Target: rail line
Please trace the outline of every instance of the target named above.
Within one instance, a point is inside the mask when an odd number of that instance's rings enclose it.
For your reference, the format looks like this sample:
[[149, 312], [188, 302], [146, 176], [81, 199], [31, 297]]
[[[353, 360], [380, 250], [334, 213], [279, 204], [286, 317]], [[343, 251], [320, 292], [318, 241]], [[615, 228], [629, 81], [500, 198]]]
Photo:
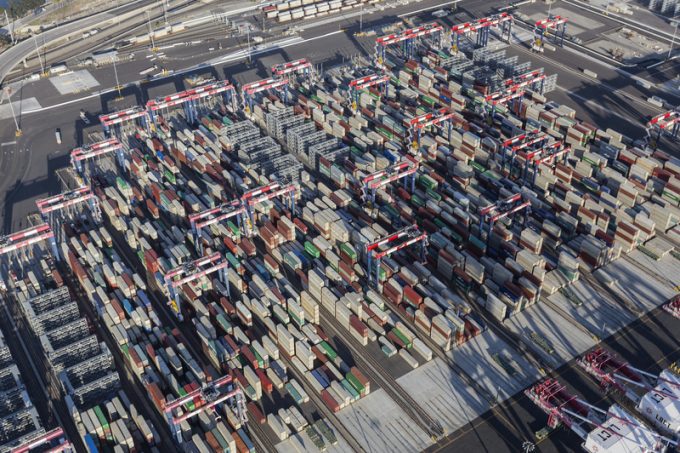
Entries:
[[393, 400], [426, 432], [432, 437], [437, 438], [444, 433], [439, 423], [428, 414], [422, 408], [370, 354], [365, 351], [362, 351], [356, 346], [357, 340], [350, 335], [347, 335], [339, 328], [337, 319], [326, 314], [328, 311], [325, 307], [321, 307], [324, 313], [321, 317], [334, 333], [343, 340], [343, 343], [351, 349], [353, 354], [352, 357], [358, 362], [363, 362], [372, 380], [377, 382], [389, 395], [394, 396]]

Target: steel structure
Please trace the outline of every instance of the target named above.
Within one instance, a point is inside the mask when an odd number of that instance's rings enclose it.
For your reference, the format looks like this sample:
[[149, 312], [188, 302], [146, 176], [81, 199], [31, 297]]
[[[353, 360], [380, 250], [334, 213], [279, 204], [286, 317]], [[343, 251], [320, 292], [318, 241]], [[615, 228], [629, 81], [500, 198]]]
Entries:
[[245, 209], [245, 222], [246, 235], [253, 236], [254, 214], [253, 210], [256, 205], [275, 198], [283, 196], [284, 200], [288, 200], [287, 206], [294, 215], [295, 211], [295, 197], [297, 189], [293, 183], [282, 187], [279, 183], [272, 183], [272, 184], [249, 190], [242, 195], [241, 200], [242, 205]]
[[377, 190], [397, 180], [404, 178], [404, 187], [409, 188], [412, 193], [415, 188], [415, 175], [418, 169], [418, 164], [410, 161], [405, 161], [390, 166], [383, 170], [370, 174], [362, 179], [362, 198], [365, 202], [369, 201], [374, 204]]
[[71, 165], [76, 173], [80, 176], [83, 181], [87, 180], [84, 164], [87, 161], [111, 153], [115, 153], [120, 168], [124, 168], [125, 158], [123, 146], [116, 138], [111, 138], [106, 140], [81, 147], [72, 150], [70, 156]]
[[484, 47], [488, 44], [489, 32], [492, 27], [501, 27], [501, 39], [509, 41], [511, 34], [511, 29], [513, 20], [513, 16], [504, 12], [498, 15], [482, 18], [472, 22], [468, 22], [461, 24], [454, 25], [451, 29], [452, 34], [456, 36], [454, 47], [451, 51], [457, 52], [460, 47], [460, 37], [476, 31], [477, 37], [477, 46]]
[[418, 116], [410, 120], [409, 126], [409, 130], [411, 145], [414, 150], [418, 150], [420, 147], [420, 141], [422, 130], [428, 127], [447, 124], [448, 126], [448, 132], [447, 139], [449, 139], [452, 127], [452, 118], [459, 118], [457, 114], [452, 112], [445, 108], [440, 108], [440, 109]]
[[663, 309], [669, 313], [673, 316], [679, 319], [680, 319], [680, 296], [675, 296], [667, 303], [663, 305]]
[[[50, 453], [67, 452], [75, 451], [73, 446], [67, 438], [62, 428], [58, 427], [35, 438], [26, 441], [20, 445], [10, 449], [11, 453], [27, 453], [32, 450], [40, 447], [43, 449], [47, 448]], [[58, 445], [48, 445], [55, 441], [59, 442]]]
[[215, 272], [219, 272], [219, 277], [229, 293], [229, 286], [227, 277], [228, 267], [228, 262], [219, 253], [215, 253], [190, 262], [185, 263], [166, 273], [163, 278], [168, 292], [168, 303], [179, 319], [183, 319], [181, 307], [181, 302], [178, 296], [176, 288]]
[[57, 232], [61, 230], [61, 223], [65, 216], [62, 215], [65, 210], [70, 215], [73, 209], [78, 205], [85, 204], [89, 206], [92, 217], [96, 222], [101, 222], [101, 213], [99, 205], [99, 200], [88, 186], [73, 190], [69, 191], [47, 198], [37, 200], [36, 204], [44, 222], [50, 224], [53, 230]]
[[485, 224], [487, 228], [486, 233], [487, 240], [490, 237], [494, 224], [501, 219], [512, 215], [520, 211], [524, 210], [524, 220], [525, 224], [530, 211], [531, 203], [528, 201], [523, 201], [522, 194], [515, 194], [503, 200], [500, 200], [495, 203], [485, 207], [479, 210], [480, 222], [480, 233], [484, 231]]
[[235, 217], [238, 223], [238, 227], [243, 231], [242, 225], [245, 213], [245, 208], [239, 200], [223, 204], [215, 208], [206, 210], [200, 213], [192, 214], [188, 216], [194, 240], [194, 244], [199, 255], [203, 255], [202, 234], [202, 229], [211, 225], [219, 223]]
[[308, 77], [312, 75], [313, 70], [313, 66], [307, 59], [303, 58], [295, 61], [277, 64], [273, 65], [271, 69], [273, 76], [277, 78], [289, 77], [295, 74], [301, 74]]
[[43, 241], [48, 241], [52, 253], [57, 260], [60, 260], [59, 250], [57, 246], [54, 234], [49, 224], [46, 223], [33, 227], [8, 235], [0, 237], [0, 259], [11, 253], [15, 253]]
[[198, 104], [203, 100], [207, 98], [218, 96], [222, 97], [225, 103], [231, 104], [232, 110], [236, 111], [236, 90], [232, 84], [226, 81], [218, 81], [205, 84], [201, 86], [167, 96], [159, 97], [154, 100], [149, 100], [146, 105], [149, 116], [154, 125], [160, 111], [167, 110], [173, 107], [182, 106], [188, 123], [192, 124], [198, 121]]
[[526, 183], [531, 169], [531, 176], [530, 183], [533, 188], [540, 164], [551, 164], [556, 163], [558, 159], [562, 159], [563, 163], [566, 162], [568, 155], [571, 150], [571, 146], [564, 146], [563, 141], [557, 141], [541, 146], [540, 148], [529, 151], [520, 150], [517, 154], [524, 159], [525, 165], [522, 174], [522, 182]]
[[[594, 452], [599, 450], [600, 444], [605, 442], [614, 443], [622, 442], [620, 447], [637, 448], [646, 453], [660, 453], [666, 450], [668, 445], [677, 445], [674, 441], [659, 435], [645, 426], [637, 419], [619, 406], [614, 405], [605, 411], [590, 404], [569, 393], [564, 385], [553, 379], [547, 379], [525, 390], [524, 393], [542, 410], [548, 415], [548, 426], [552, 428], [564, 425], [584, 440], [583, 448], [587, 451]], [[589, 428], [594, 425], [594, 429]]]
[[412, 59], [414, 55], [416, 39], [431, 35], [437, 35], [438, 39], [437, 47], [441, 47], [442, 35], [443, 27], [435, 22], [431, 22], [418, 27], [405, 30], [397, 34], [392, 34], [380, 37], [376, 39], [375, 52], [376, 58], [378, 65], [382, 65], [386, 55], [386, 50], [388, 46], [401, 43], [404, 56], [408, 59]]
[[512, 169], [517, 152], [521, 150], [531, 150], [543, 145], [551, 137], [546, 134], [541, 133], [539, 130], [535, 129], [510, 138], [501, 143], [501, 167], [504, 171], [508, 156], [510, 156], [509, 168]]
[[[393, 234], [372, 243], [366, 244], [367, 274], [369, 283], [376, 287], [378, 286], [380, 279], [380, 268], [382, 259], [409, 246], [417, 243], [421, 243], [421, 261], [425, 261], [425, 250], [428, 244], [428, 235], [420, 231], [417, 225], [413, 225], [400, 230]], [[404, 241], [383, 251], [378, 250], [381, 246], [388, 245], [400, 240]]]
[[515, 76], [504, 81], [504, 85], [506, 93], [514, 93], [523, 90], [527, 87], [533, 91], [536, 91], [542, 94], [546, 77], [543, 68], [539, 68], [534, 70]]
[[[503, 91], [499, 91], [486, 96], [484, 100], [484, 114], [490, 114], [493, 119], [498, 105], [505, 105], [509, 103], [516, 103], [520, 105], [525, 92], [522, 90], [511, 92], [504, 90]], [[513, 108], [512, 104], [510, 108]]]
[[[235, 407], [238, 416], [242, 424], [247, 424], [247, 419], [245, 408], [245, 404], [242, 391], [235, 385], [231, 376], [226, 375], [211, 382], [191, 392], [176, 400], [166, 403], [163, 410], [172, 434], [180, 445], [183, 441], [182, 432], [180, 426], [182, 422], [200, 414], [201, 412], [212, 410], [215, 406], [230, 401], [232, 407]], [[179, 416], [174, 415], [173, 411], [188, 403], [192, 403], [195, 409], [185, 412]]]
[[653, 117], [647, 124], [647, 135], [650, 140], [653, 138], [656, 143], [658, 141], [662, 134], [667, 134], [676, 140], [680, 134], [680, 109], [671, 110]]
[[241, 94], [244, 107], [248, 112], [252, 111], [255, 100], [255, 96], [256, 94], [271, 90], [275, 90], [281, 94], [283, 102], [286, 103], [288, 96], [288, 89], [289, 79], [280, 79], [270, 78], [243, 85], [241, 88]]
[[566, 33], [567, 19], [560, 16], [551, 15], [546, 19], [536, 21], [534, 31], [534, 45], [537, 50], [542, 51], [545, 38], [547, 33], [552, 32], [555, 44], [559, 46], [563, 46], [565, 33]]
[[136, 106], [129, 109], [118, 111], [113, 113], [100, 115], [99, 118], [101, 124], [104, 132], [107, 137], [110, 137], [112, 133], [119, 139], [121, 139], [121, 128], [126, 124], [133, 123], [131, 124], [139, 123], [140, 126], [148, 131], [149, 125], [149, 115], [147, 110], [144, 107]]
[[390, 78], [386, 75], [371, 74], [367, 76], [355, 79], [349, 82], [349, 87], [350, 97], [352, 101], [352, 110], [356, 111], [358, 106], [359, 96], [362, 91], [373, 86], [377, 86], [381, 85], [383, 94], [386, 95]]

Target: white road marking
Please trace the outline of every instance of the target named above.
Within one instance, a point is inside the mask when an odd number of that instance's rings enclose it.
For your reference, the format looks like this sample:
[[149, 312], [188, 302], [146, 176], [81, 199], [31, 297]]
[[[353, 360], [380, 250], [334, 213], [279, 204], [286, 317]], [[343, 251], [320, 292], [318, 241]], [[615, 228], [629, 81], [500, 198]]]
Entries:
[[9, 146], [14, 145], [17, 143], [16, 139], [15, 141], [5, 142], [1, 143], [0, 146], [1, 147]]
[[454, 1], [450, 1], [442, 3], [437, 5], [424, 8], [406, 13], [396, 16], [400, 18], [401, 18], [410, 16], [418, 13], [435, 9], [452, 5], [460, 2], [462, 0], [456, 0]]

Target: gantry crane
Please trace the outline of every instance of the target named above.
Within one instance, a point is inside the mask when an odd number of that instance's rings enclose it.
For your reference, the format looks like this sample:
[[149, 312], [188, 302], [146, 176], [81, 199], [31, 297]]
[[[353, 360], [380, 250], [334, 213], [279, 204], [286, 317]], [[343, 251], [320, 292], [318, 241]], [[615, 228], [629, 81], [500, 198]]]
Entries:
[[254, 214], [253, 210], [256, 205], [283, 195], [286, 206], [294, 216], [295, 210], [295, 199], [297, 188], [293, 183], [282, 187], [279, 183], [273, 183], [268, 185], [247, 191], [241, 196], [241, 203], [245, 210], [245, 227], [247, 236], [252, 236], [254, 229]]
[[648, 453], [663, 453], [669, 445], [677, 446], [676, 442], [659, 434], [648, 428], [639, 420], [630, 413], [618, 405], [613, 405], [606, 411], [592, 405], [569, 393], [564, 385], [554, 379], [546, 379], [523, 391], [538, 407], [548, 415], [548, 426], [553, 429], [559, 426], [564, 425], [584, 440], [583, 447], [588, 452], [598, 452], [603, 443], [615, 444], [624, 451], [642, 451]]
[[236, 91], [233, 85], [226, 81], [217, 81], [205, 84], [198, 87], [170, 95], [159, 97], [154, 100], [149, 100], [146, 105], [149, 116], [153, 124], [156, 124], [158, 112], [169, 109], [176, 106], [182, 106], [188, 123], [193, 124], [198, 120], [197, 104], [204, 99], [216, 96], [222, 97], [226, 104], [231, 104], [232, 110], [236, 110]]
[[[383, 258], [416, 243], [420, 243], [421, 247], [421, 261], [425, 261], [425, 250], [428, 244], [428, 235], [420, 231], [417, 225], [413, 225], [400, 230], [393, 234], [372, 243], [367, 244], [365, 251], [367, 262], [367, 273], [369, 285], [378, 286], [380, 279], [380, 272], [381, 262]], [[404, 241], [383, 251], [379, 251], [379, 248], [385, 245], [389, 245], [400, 240]]]
[[229, 297], [228, 268], [228, 262], [218, 253], [214, 253], [190, 262], [185, 263], [166, 273], [163, 278], [168, 292], [168, 303], [179, 320], [183, 319], [181, 307], [181, 301], [176, 288], [215, 272], [219, 272], [219, 279], [225, 286]]
[[[52, 253], [55, 259], [60, 260], [59, 252], [53, 232], [49, 224], [45, 223], [40, 225], [25, 229], [21, 231], [0, 237], [0, 264], [9, 270], [11, 262], [11, 258], [6, 258], [11, 254], [16, 257], [16, 255], [20, 250], [26, 252], [30, 246], [47, 240]], [[22, 260], [18, 259], [20, 267], [23, 268]]]
[[569, 145], [565, 146], [563, 142], [558, 140], [547, 144], [537, 149], [527, 151], [521, 150], [517, 154], [524, 159], [525, 164], [522, 176], [522, 182], [526, 183], [531, 168], [531, 179], [530, 181], [532, 188], [535, 182], [540, 164], [555, 164], [560, 157], [565, 163], [571, 148]]
[[352, 102], [351, 106], [353, 111], [357, 111], [360, 93], [364, 90], [373, 86], [381, 85], [384, 96], [387, 95], [387, 89], [390, 79], [388, 75], [371, 74], [367, 76], [355, 79], [349, 82], [349, 87], [350, 97]]
[[530, 201], [523, 201], [522, 194], [516, 194], [504, 199], [498, 201], [479, 210], [480, 222], [480, 234], [484, 232], [485, 224], [487, 228], [486, 233], [486, 239], [490, 238], [492, 229], [497, 221], [501, 219], [512, 215], [520, 211], [524, 210], [524, 222], [526, 223], [531, 205]]
[[[485, 96], [484, 103], [485, 107], [483, 113], [485, 115], [490, 114], [489, 118], [493, 119], [495, 115], [497, 106], [501, 105], [505, 105], [509, 103], [517, 103], [520, 105], [526, 91], [520, 90], [513, 92], [506, 90], [502, 90]], [[516, 111], [519, 111], [511, 105], [510, 108]]]
[[[226, 375], [211, 382], [173, 401], [165, 403], [163, 410], [171, 431], [177, 442], [181, 444], [183, 440], [180, 424], [184, 421], [201, 413], [212, 409], [216, 406], [223, 403], [230, 402], [232, 407], [236, 410], [236, 414], [243, 425], [247, 424], [247, 419], [243, 394], [242, 390], [234, 385], [233, 379], [230, 375]], [[194, 403], [195, 409], [185, 412], [179, 416], [174, 415], [173, 411], [188, 403]]]
[[311, 76], [313, 72], [313, 66], [306, 58], [295, 60], [295, 61], [277, 64], [273, 65], [271, 69], [273, 76], [280, 79], [280, 78], [289, 77], [295, 74], [301, 74], [307, 77]]
[[455, 42], [452, 50], [455, 54], [460, 48], [460, 37], [473, 32], [477, 33], [477, 45], [484, 48], [488, 43], [489, 32], [492, 27], [501, 27], [501, 39], [509, 41], [511, 36], [511, 29], [513, 20], [513, 16], [504, 12], [498, 15], [482, 18], [475, 21], [455, 25], [451, 28], [451, 32], [455, 35]]
[[450, 136], [452, 127], [452, 119], [456, 118], [461, 119], [458, 115], [445, 108], [440, 108], [440, 109], [415, 117], [409, 121], [409, 132], [412, 149], [416, 151], [420, 148], [420, 141], [422, 130], [428, 127], [447, 124], [448, 126], [448, 131], [447, 140]]
[[100, 115], [99, 119], [106, 137], [110, 137], [113, 134], [116, 138], [121, 139], [121, 128], [126, 124], [137, 124], [147, 131], [149, 130], [149, 116], [148, 112], [144, 107], [136, 106], [131, 108], [119, 111], [113, 113]]
[[415, 188], [415, 175], [418, 169], [418, 162], [404, 161], [390, 166], [385, 169], [370, 174], [362, 179], [362, 200], [365, 202], [375, 203], [375, 196], [378, 189], [400, 179], [404, 178], [404, 187], [409, 187], [412, 193]]
[[273, 90], [281, 94], [282, 100], [285, 104], [287, 102], [289, 79], [280, 79], [270, 78], [243, 85], [241, 88], [241, 94], [244, 107], [247, 112], [251, 112], [255, 101], [255, 95], [266, 91]]
[[548, 32], [552, 32], [554, 39], [554, 43], [559, 46], [563, 46], [565, 33], [566, 33], [567, 19], [560, 16], [551, 15], [546, 19], [536, 21], [534, 31], [534, 42], [533, 49], [542, 53], [544, 45], [544, 41]]
[[521, 150], [532, 150], [545, 144], [550, 138], [547, 134], [543, 134], [539, 130], [535, 129], [510, 138], [501, 143], [501, 168], [505, 171], [505, 165], [509, 155], [510, 160], [509, 165], [511, 171], [515, 160], [516, 153]]
[[95, 143], [71, 150], [70, 158], [71, 164], [76, 174], [80, 176], [82, 182], [86, 182], [87, 178], [84, 163], [89, 160], [111, 153], [115, 153], [120, 169], [124, 169], [125, 158], [123, 146], [116, 138], [111, 138], [100, 142]]
[[192, 214], [188, 216], [191, 227], [194, 240], [194, 244], [199, 255], [203, 255], [202, 234], [202, 229], [211, 225], [225, 221], [231, 218], [236, 217], [239, 229], [243, 230], [243, 219], [246, 211], [240, 200], [226, 203], [214, 208], [206, 210], [200, 213]]
[[603, 348], [599, 347], [577, 359], [577, 364], [596, 380], [605, 392], [614, 391], [633, 403], [636, 409], [641, 414], [659, 429], [673, 436], [680, 434], [680, 417], [677, 412], [680, 407], [680, 376], [673, 366], [656, 375], [634, 367]]
[[[58, 427], [29, 440], [28, 440], [17, 446], [13, 447], [10, 451], [12, 453], [27, 453], [40, 447], [42, 451], [48, 451], [51, 453], [69, 453], [75, 451], [74, 447], [66, 437], [65, 433], [61, 427]], [[54, 444], [55, 440], [58, 444]]]
[[92, 218], [96, 222], [101, 222], [101, 214], [99, 204], [99, 200], [88, 186], [83, 187], [46, 198], [37, 200], [36, 204], [44, 222], [48, 223], [54, 231], [60, 232], [62, 223], [65, 216], [61, 215], [65, 211], [70, 214], [70, 211], [76, 206], [82, 204], [89, 206]]
[[543, 68], [539, 68], [515, 76], [506, 80], [503, 82], [506, 92], [513, 93], [523, 90], [528, 87], [531, 90], [542, 94], [544, 90], [544, 84], [546, 77]]
[[658, 141], [662, 134], [668, 135], [676, 141], [680, 133], [680, 108], [675, 110], [671, 110], [653, 117], [647, 124], [647, 134], [648, 140], [653, 140], [655, 145]]
[[386, 50], [388, 46], [401, 43], [403, 44], [402, 52], [407, 59], [412, 59], [414, 55], [415, 45], [416, 39], [431, 35], [437, 35], [439, 39], [436, 47], [441, 47], [442, 33], [443, 27], [435, 22], [431, 22], [415, 28], [408, 29], [396, 34], [392, 34], [380, 37], [376, 39], [375, 53], [377, 62], [379, 66], [383, 65], [386, 55]]

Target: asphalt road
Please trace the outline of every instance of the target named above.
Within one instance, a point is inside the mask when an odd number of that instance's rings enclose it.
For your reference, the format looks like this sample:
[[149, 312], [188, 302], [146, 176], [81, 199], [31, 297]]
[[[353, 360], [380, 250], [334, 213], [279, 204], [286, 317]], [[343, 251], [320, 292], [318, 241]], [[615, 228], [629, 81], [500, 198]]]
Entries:
[[[534, 433], [547, 425], [547, 416], [532, 403], [522, 392], [498, 406], [498, 410], [505, 416], [501, 418], [488, 412], [457, 432], [451, 434], [448, 438], [427, 450], [429, 453], [456, 451], [479, 452], [514, 452], [523, 451], [523, 443], [528, 442], [535, 444], [535, 451], [546, 453], [581, 452], [581, 439], [566, 428], [562, 428], [552, 432], [549, 437], [540, 442], [535, 441]], [[680, 338], [673, 333], [680, 331], [680, 321], [660, 309], [656, 309], [615, 334], [603, 342], [603, 347], [629, 362], [637, 368], [653, 373], [657, 373], [680, 358]], [[614, 401], [610, 396], [605, 397], [600, 391], [598, 385], [572, 361], [548, 375], [565, 384], [571, 393], [600, 408], [606, 410]], [[511, 420], [512, 426], [509, 426], [507, 420]]]
[[0, 55], [0, 82], [2, 82], [8, 73], [25, 58], [36, 50], [36, 46], [43, 46], [63, 37], [89, 29], [109, 20], [114, 19], [120, 15], [138, 8], [138, 3], [146, 0], [137, 0], [112, 10], [92, 15], [49, 30], [34, 36], [35, 39], [27, 39], [11, 47]]

